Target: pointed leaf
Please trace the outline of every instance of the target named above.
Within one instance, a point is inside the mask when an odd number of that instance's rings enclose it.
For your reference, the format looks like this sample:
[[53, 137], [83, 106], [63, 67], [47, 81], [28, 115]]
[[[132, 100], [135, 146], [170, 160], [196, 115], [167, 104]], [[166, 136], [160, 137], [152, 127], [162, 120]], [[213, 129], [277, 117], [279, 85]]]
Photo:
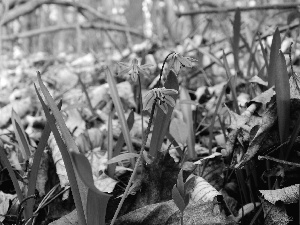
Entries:
[[268, 86], [269, 88], [275, 85], [276, 64], [278, 61], [279, 56], [278, 54], [281, 47], [281, 42], [280, 33], [278, 27], [277, 27], [273, 36], [272, 45], [271, 43], [270, 58], [268, 74]]
[[111, 196], [111, 195], [104, 193], [100, 191], [95, 187], [93, 178], [92, 174], [92, 170], [90, 164], [88, 160], [84, 155], [72, 152], [70, 154], [74, 163], [74, 166], [79, 176], [85, 185], [89, 188], [88, 192], [87, 205], [87, 217], [88, 225], [95, 225], [93, 224], [105, 225], [105, 217], [107, 205], [108, 201]]
[[[47, 106], [44, 102], [35, 85], [36, 92], [41, 103], [47, 119], [48, 124], [49, 124], [55, 138], [56, 142], [60, 149], [70, 182], [71, 187], [73, 196], [78, 214], [79, 221], [84, 225], [86, 225], [86, 221], [83, 206], [83, 204], [86, 204], [85, 198], [86, 192], [85, 194], [86, 189], [84, 185], [80, 179], [77, 180], [73, 167], [73, 165], [68, 150], [74, 149], [78, 149], [68, 130], [67, 129], [59, 110], [55, 104], [49, 92], [45, 86], [42, 81], [39, 72], [38, 75], [38, 79], [42, 90], [45, 97], [49, 104], [55, 118], [55, 119], [51, 116]], [[56, 121], [60, 126], [60, 130], [66, 142], [65, 144], [56, 126]], [[57, 117], [59, 120], [58, 122]]]
[[240, 9], [237, 9], [235, 15], [233, 27], [233, 34], [234, 32], [233, 39], [233, 50], [234, 60], [235, 68], [236, 72], [240, 71], [239, 64], [239, 46], [240, 36], [241, 22], [241, 18]]
[[280, 50], [279, 53], [279, 57], [275, 58], [277, 59], [275, 66], [274, 77], [275, 75], [275, 87], [276, 95], [277, 111], [278, 117], [279, 131], [281, 143], [283, 143], [288, 139], [289, 133], [290, 111], [290, 91], [289, 78], [286, 65], [285, 59], [283, 54]]
[[[119, 155], [125, 142], [124, 137], [122, 133], [120, 133], [119, 137], [116, 144], [115, 145], [113, 152], [113, 157]], [[131, 130], [133, 126], [134, 122], [134, 111], [132, 110], [129, 115], [127, 119], [127, 121], [128, 129]], [[110, 164], [109, 163], [108, 168], [110, 168], [112, 172], [113, 171], [114, 174], [115, 170], [115, 169], [117, 165], [115, 162], [114, 164]]]
[[[188, 157], [189, 159], [193, 159], [196, 157], [195, 146], [195, 134], [193, 126], [193, 122], [191, 105], [187, 104], [183, 104], [182, 106], [181, 104], [181, 108], [183, 115], [184, 122], [187, 124], [188, 130], [187, 140], [188, 150]], [[188, 92], [185, 88], [182, 87], [180, 91], [180, 100], [186, 100], [190, 101], [191, 99]]]
[[186, 143], [188, 136], [189, 131], [188, 128], [187, 124], [182, 120], [177, 118], [173, 118], [171, 121], [169, 131], [171, 135], [175, 138], [175, 140], [183, 145]]
[[186, 207], [185, 202], [181, 195], [180, 194], [179, 190], [177, 189], [175, 185], [174, 186], [172, 190], [172, 197], [176, 205], [182, 213], [184, 211], [185, 207]]
[[[122, 104], [117, 90], [116, 83], [115, 79], [113, 77], [109, 68], [108, 67], [105, 71], [107, 77], [107, 81], [109, 85], [111, 95], [115, 108], [117, 112], [118, 116], [121, 126], [122, 133], [124, 136], [125, 141], [129, 152], [132, 153], [134, 152], [132, 143], [129, 130], [125, 117]], [[132, 163], [134, 164], [133, 160]]]
[[[154, 157], [156, 157], [157, 153], [161, 148], [164, 138], [168, 130], [168, 127], [171, 117], [174, 108], [168, 105], [168, 110], [167, 114], [164, 113], [161, 108], [157, 107], [156, 115], [155, 119], [153, 123], [153, 127], [152, 136], [150, 144], [149, 154]], [[173, 89], [177, 91], [179, 90], [179, 87], [177, 77], [173, 71], [171, 70], [168, 75], [167, 79], [165, 83], [165, 88], [168, 89]], [[176, 101], [178, 94], [173, 94], [175, 95], [171, 95], [172, 98]]]
[[[49, 124], [47, 123], [44, 129], [38, 145], [34, 155], [33, 161], [29, 178], [27, 196], [31, 196], [34, 195], [35, 191], [36, 184], [38, 172], [40, 165], [41, 158], [45, 148], [46, 148], [47, 144], [51, 131]], [[30, 198], [32, 199], [28, 199], [27, 204], [27, 208], [29, 217], [31, 217], [33, 212], [33, 208], [35, 200], [35, 199]], [[62, 101], [60, 101], [58, 105], [59, 110], [60, 110], [62, 105]]]
[[15, 132], [16, 138], [18, 142], [19, 146], [19, 150], [20, 149], [24, 160], [28, 160], [31, 155], [28, 141], [26, 137], [24, 129], [22, 125], [21, 120], [17, 113], [13, 110], [12, 111], [12, 117], [11, 115], [12, 122]]
[[177, 182], [177, 188], [179, 192], [183, 199], [185, 195], [185, 192], [183, 178], [183, 170], [180, 170], [180, 171], [178, 175]]

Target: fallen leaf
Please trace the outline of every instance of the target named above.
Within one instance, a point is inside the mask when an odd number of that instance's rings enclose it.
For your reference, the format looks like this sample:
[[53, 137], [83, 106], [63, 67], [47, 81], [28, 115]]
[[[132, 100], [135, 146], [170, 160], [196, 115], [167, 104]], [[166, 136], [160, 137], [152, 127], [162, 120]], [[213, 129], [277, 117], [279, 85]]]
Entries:
[[194, 187], [192, 192], [191, 193], [191, 201], [196, 202], [200, 201], [205, 202], [209, 202], [213, 201], [216, 196], [221, 195], [215, 188], [204, 179], [201, 177], [197, 176], [195, 180], [195, 187]]
[[289, 218], [284, 207], [284, 205], [278, 206], [276, 204], [276, 206], [272, 204], [267, 201], [263, 200], [262, 205], [264, 213], [265, 221], [264, 225], [269, 225], [273, 224], [278, 225], [276, 224], [284, 225], [289, 224], [289, 223], [291, 220], [291, 218]]
[[275, 204], [277, 201], [281, 201], [286, 204], [289, 204], [298, 202], [299, 198], [299, 184], [296, 184], [294, 185], [280, 189], [272, 190], [259, 190], [262, 194], [265, 199], [269, 202], [275, 205]]
[[14, 199], [18, 195], [14, 194], [15, 195], [5, 193], [1, 191], [0, 192], [0, 221], [3, 222], [5, 218], [6, 217], [2, 215], [6, 215], [10, 205], [10, 201]]

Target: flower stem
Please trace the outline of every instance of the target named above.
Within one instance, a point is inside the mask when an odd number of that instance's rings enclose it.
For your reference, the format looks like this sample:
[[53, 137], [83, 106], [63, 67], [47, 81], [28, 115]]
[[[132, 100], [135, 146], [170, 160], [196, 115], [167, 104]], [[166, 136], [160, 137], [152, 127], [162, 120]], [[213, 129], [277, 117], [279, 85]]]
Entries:
[[148, 125], [142, 145], [140, 153], [136, 163], [133, 171], [130, 178], [124, 193], [116, 211], [110, 225], [113, 225], [115, 222], [122, 206], [128, 194], [129, 189], [133, 180], [135, 177], [137, 170], [138, 167], [142, 159], [143, 151], [144, 151], [147, 139], [150, 132], [150, 130], [152, 123], [154, 112], [155, 107], [156, 105], [156, 101], [153, 102], [155, 103], [153, 103], [150, 117]]
[[144, 135], [144, 124], [143, 115], [143, 111], [142, 96], [142, 88], [141, 83], [140, 76], [138, 76], [139, 88], [139, 107], [140, 105], [139, 109], [140, 107], [141, 118], [142, 134], [142, 138]]
[[161, 79], [164, 67], [167, 60], [170, 55], [174, 54], [174, 52], [169, 53], [166, 57], [165, 57], [162, 68], [161, 67], [160, 73], [159, 82], [158, 80], [157, 87], [155, 88], [159, 88], [161, 81]]

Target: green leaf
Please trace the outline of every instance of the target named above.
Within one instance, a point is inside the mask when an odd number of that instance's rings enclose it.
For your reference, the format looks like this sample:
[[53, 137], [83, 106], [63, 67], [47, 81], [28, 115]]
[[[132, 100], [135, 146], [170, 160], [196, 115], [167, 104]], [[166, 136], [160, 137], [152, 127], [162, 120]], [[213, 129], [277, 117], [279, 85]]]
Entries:
[[87, 208], [86, 213], [87, 211], [87, 224], [90, 225], [105, 225], [105, 218], [107, 205], [108, 201], [111, 196], [111, 195], [102, 192], [95, 187], [93, 178], [92, 174], [92, 170], [90, 164], [88, 160], [84, 155], [73, 152], [70, 153], [70, 154], [74, 163], [74, 166], [80, 178], [87, 187], [88, 187]]
[[234, 32], [233, 39], [233, 44], [232, 42], [234, 60], [235, 68], [236, 72], [240, 71], [239, 64], [239, 44], [240, 38], [241, 20], [241, 16], [240, 11], [241, 10], [237, 9], [235, 15], [233, 27], [233, 34]]
[[213, 135], [214, 125], [218, 111], [218, 110], [220, 106], [224, 95], [225, 95], [225, 91], [228, 84], [227, 84], [223, 86], [222, 90], [218, 99], [218, 100], [215, 111], [212, 118], [209, 131], [210, 132], [209, 137], [209, 153], [211, 156], [212, 152], [212, 147]]
[[174, 186], [172, 190], [172, 197], [176, 205], [179, 209], [182, 213], [186, 207], [184, 199], [183, 199], [175, 185]]
[[270, 58], [268, 74], [268, 86], [269, 88], [275, 85], [275, 76], [277, 67], [276, 63], [278, 62], [279, 54], [278, 54], [281, 47], [281, 42], [280, 33], [278, 27], [277, 27], [273, 36], [272, 45], [271, 43]]
[[[37, 177], [41, 159], [43, 152], [47, 145], [48, 139], [50, 135], [51, 131], [50, 127], [48, 123], [46, 123], [46, 125], [44, 129], [38, 145], [34, 155], [33, 161], [29, 178], [27, 196], [31, 196], [35, 194], [35, 192]], [[35, 201], [35, 199], [31, 198], [27, 200], [27, 205], [26, 209], [28, 212], [29, 217], [32, 217], [33, 212], [33, 208]], [[60, 101], [58, 105], [59, 110], [60, 110], [62, 105], [62, 101]]]
[[125, 153], [114, 157], [107, 162], [107, 164], [110, 164], [119, 162], [123, 160], [126, 160], [139, 157], [139, 154], [135, 153]]
[[[132, 143], [129, 130], [125, 117], [123, 110], [122, 104], [117, 90], [116, 83], [115, 79], [113, 77], [109, 68], [106, 68], [105, 71], [107, 77], [107, 81], [109, 85], [111, 96], [120, 121], [122, 133], [123, 133], [126, 144], [129, 152], [132, 153], [134, 152]], [[134, 161], [131, 162], [134, 164]]]
[[[108, 132], [107, 136], [108, 135], [107, 139], [108, 141], [107, 145], [108, 147], [107, 146], [108, 150], [107, 148], [108, 154], [108, 160], [110, 160], [113, 156], [113, 134], [112, 119], [114, 114], [114, 110], [111, 110], [110, 114], [109, 112], [108, 125]], [[109, 167], [107, 168], [108, 174], [108, 176], [113, 177], [114, 175], [114, 169], [113, 171], [111, 167]]]
[[[56, 120], [52, 118], [48, 109], [37, 89], [35, 85], [36, 92], [41, 103], [46, 116], [48, 124], [49, 124], [54, 136], [57, 143], [62, 154], [63, 160], [65, 164], [73, 195], [76, 208], [78, 213], [78, 217], [81, 224], [86, 225], [86, 221], [83, 206], [86, 202], [85, 201], [86, 189], [84, 185], [80, 179], [77, 180], [75, 173], [73, 169], [73, 165], [68, 151], [75, 151], [79, 152], [79, 151], [67, 128], [65, 123], [59, 110], [55, 104], [49, 92], [43, 83], [40, 76], [38, 71], [38, 79], [42, 92], [50, 107]], [[56, 126], [56, 121], [60, 128], [61, 133], [64, 139], [63, 140]]]
[[[174, 108], [168, 105], [168, 111], [166, 115], [159, 106], [158, 108], [157, 106], [156, 116], [153, 125], [153, 129], [152, 136], [150, 144], [149, 154], [153, 157], [156, 157], [158, 151], [160, 150], [165, 136], [168, 131], [168, 128], [171, 117]], [[165, 88], [168, 89], [173, 89], [178, 91], [179, 87], [177, 77], [173, 71], [171, 70], [168, 75], [167, 79], [165, 83]], [[178, 94], [173, 94], [175, 95], [171, 95], [172, 98], [176, 101]]]
[[[113, 157], [119, 155], [125, 142], [123, 134], [121, 133], [119, 136], [119, 137], [116, 144], [115, 145], [113, 153]], [[133, 126], [134, 122], [134, 111], [132, 110], [129, 115], [127, 119], [127, 121], [128, 129], [131, 130]], [[117, 164], [115, 163], [111, 164], [109, 164], [108, 167], [113, 173], [114, 175], [115, 169]]]
[[232, 93], [233, 104], [235, 108], [236, 113], [239, 114], [240, 114], [240, 112], [237, 99], [236, 88], [236, 75], [232, 76], [230, 70], [226, 56], [223, 50], [223, 54], [224, 64], [225, 69], [228, 79], [228, 83]]
[[183, 145], [186, 143], [188, 137], [189, 131], [187, 124], [182, 120], [177, 118], [173, 118], [171, 121], [169, 131], [171, 135], [175, 138], [175, 140]]
[[183, 172], [182, 168], [179, 172], [177, 179], [177, 188], [179, 192], [182, 197], [183, 199], [185, 195], [184, 183], [183, 178]]
[[26, 137], [24, 129], [22, 125], [21, 120], [17, 113], [13, 110], [12, 111], [12, 117], [11, 115], [12, 122], [15, 132], [16, 138], [18, 142], [20, 151], [21, 151], [22, 155], [24, 160], [28, 160], [31, 155], [28, 141]]
[[[279, 57], [276, 58], [277, 61], [276, 61], [274, 74], [275, 78], [275, 87], [276, 95], [277, 111], [278, 119], [279, 131], [280, 139], [281, 143], [283, 143], [287, 140], [289, 135], [290, 113], [290, 91], [289, 78], [286, 65], [285, 59], [283, 54], [280, 50], [279, 53]], [[282, 150], [280, 156], [281, 154], [282, 160], [283, 158], [283, 154]]]
[[176, 149], [178, 153], [181, 158], [183, 157], [183, 152], [181, 148], [175, 139], [170, 133], [171, 132], [167, 132], [166, 135], [166, 136], [172, 144]]
[[[188, 154], [188, 159], [193, 159], [196, 157], [195, 146], [195, 134], [193, 126], [193, 122], [191, 105], [187, 104], [183, 104], [182, 106], [181, 104], [181, 109], [183, 116], [184, 121], [186, 124], [188, 128], [187, 138]], [[180, 91], [180, 100], [184, 100], [191, 101], [191, 99], [187, 90], [183, 87], [182, 87]]]

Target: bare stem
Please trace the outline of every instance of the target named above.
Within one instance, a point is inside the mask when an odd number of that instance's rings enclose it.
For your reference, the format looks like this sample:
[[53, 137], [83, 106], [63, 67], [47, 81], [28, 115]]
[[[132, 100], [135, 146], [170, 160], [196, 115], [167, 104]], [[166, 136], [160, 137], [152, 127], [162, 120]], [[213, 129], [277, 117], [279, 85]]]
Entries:
[[152, 123], [154, 112], [155, 107], [156, 105], [156, 101], [155, 101], [152, 106], [151, 114], [150, 117], [147, 129], [145, 133], [144, 139], [143, 141], [141, 150], [138, 158], [133, 171], [130, 178], [124, 193], [116, 211], [110, 225], [112, 225], [115, 223], [115, 219], [116, 220], [120, 210], [128, 194], [129, 189], [133, 180], [135, 177], [137, 170], [138, 166], [139, 166], [142, 159], [143, 152], [145, 148], [146, 140], [147, 142], [148, 135], [150, 132], [150, 130]]
[[178, 17], [183, 16], [188, 16], [200, 14], [208, 14], [219, 13], [230, 12], [234, 12], [239, 9], [242, 13], [244, 11], [263, 10], [278, 10], [293, 9], [297, 9], [297, 8], [300, 4], [298, 3], [292, 3], [290, 4], [277, 4], [265, 5], [250, 7], [227, 7], [217, 8], [205, 10], [198, 10], [183, 12], [178, 12], [177, 15]]
[[160, 71], [160, 75], [159, 80], [157, 84], [156, 88], [159, 88], [161, 81], [162, 74], [164, 69], [165, 64], [167, 60], [170, 55], [174, 54], [174, 52], [169, 53], [167, 56], [166, 56], [164, 60], [163, 65]]

